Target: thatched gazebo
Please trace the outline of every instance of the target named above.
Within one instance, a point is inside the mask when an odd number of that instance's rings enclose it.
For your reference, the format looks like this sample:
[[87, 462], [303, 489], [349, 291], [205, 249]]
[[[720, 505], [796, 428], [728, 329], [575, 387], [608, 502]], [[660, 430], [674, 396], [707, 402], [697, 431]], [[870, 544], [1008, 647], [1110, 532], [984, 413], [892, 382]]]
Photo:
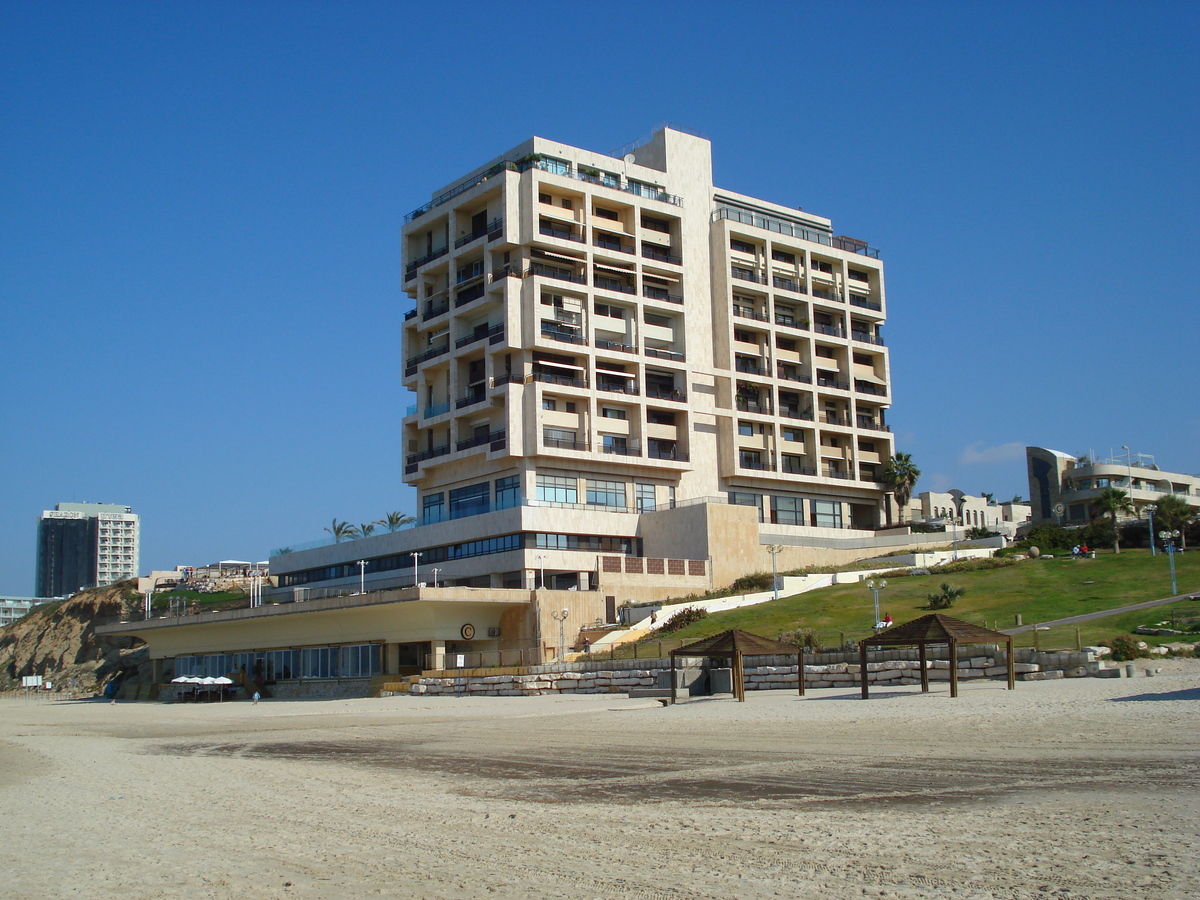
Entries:
[[676, 703], [676, 661], [678, 657], [702, 657], [731, 659], [732, 677], [735, 699], [745, 702], [743, 657], [748, 656], [777, 655], [797, 655], [800, 694], [804, 694], [803, 651], [795, 645], [773, 640], [747, 632], [734, 629], [701, 640], [670, 651], [672, 665], [671, 684], [671, 703]]
[[859, 642], [862, 699], [868, 699], [867, 647], [901, 647], [918, 646], [919, 654], [922, 692], [929, 692], [926, 649], [928, 645], [949, 645], [950, 697], [958, 697], [958, 644], [996, 644], [1003, 643], [1007, 645], [1007, 663], [1008, 689], [1012, 690], [1015, 686], [1013, 639], [1011, 635], [989, 629], [935, 612], [896, 626]]

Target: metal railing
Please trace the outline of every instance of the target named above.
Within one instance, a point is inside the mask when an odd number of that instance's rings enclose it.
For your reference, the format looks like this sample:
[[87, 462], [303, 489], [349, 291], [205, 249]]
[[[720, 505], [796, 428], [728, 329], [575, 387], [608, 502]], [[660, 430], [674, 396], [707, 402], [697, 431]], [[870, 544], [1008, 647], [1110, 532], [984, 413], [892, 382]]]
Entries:
[[[506, 439], [506, 434], [505, 430], [501, 429], [494, 432], [475, 436], [462, 440], [457, 441], [455, 447], [457, 451], [469, 449], [486, 444], [502, 444]], [[499, 449], [494, 446], [493, 449]]]
[[596, 339], [592, 345], [598, 349], [609, 350], [632, 354], [637, 353], [637, 347], [619, 342], [601, 339]]
[[773, 276], [772, 283], [775, 288], [786, 290], [798, 293], [803, 293], [802, 288], [796, 280], [779, 276]]
[[775, 324], [782, 325], [803, 330], [809, 330], [809, 324], [807, 320], [797, 319], [789, 315], [776, 313], [775, 318]]
[[590, 451], [590, 443], [576, 440], [571, 440], [555, 438], [550, 438], [543, 435], [542, 442], [544, 447], [555, 449], [561, 449], [579, 451]]
[[448, 344], [432, 348], [407, 360], [406, 365], [408, 367], [416, 366], [426, 361], [448, 353], [450, 348]]
[[485, 392], [481, 388], [459, 399], [455, 403], [456, 409], [462, 409], [477, 403], [483, 402], [486, 398]]
[[634, 245], [627, 245], [616, 239], [606, 237], [595, 233], [595, 229], [593, 229], [593, 245], [608, 250], [630, 254], [636, 253]]
[[737, 279], [765, 285], [767, 282], [765, 275], [761, 275], [753, 270], [737, 266], [731, 266], [731, 276]]
[[643, 285], [642, 293], [645, 298], [664, 301], [679, 304], [683, 303], [684, 299], [681, 295], [671, 294], [667, 290]]
[[753, 359], [741, 357], [735, 357], [735, 370], [743, 373], [760, 375], [763, 374], [763, 367], [757, 359]]
[[770, 317], [764, 313], [760, 313], [748, 308], [734, 305], [733, 312], [735, 316], [762, 322], [770, 322]]
[[642, 243], [642, 254], [643, 258], [675, 265], [682, 265], [681, 257], [674, 255], [650, 245]]
[[812, 378], [800, 372], [787, 372], [781, 364], [777, 370], [777, 377], [782, 380], [811, 384]]
[[652, 459], [662, 459], [676, 461], [687, 462], [689, 458], [687, 452], [681, 450], [676, 447], [667, 448], [648, 446], [646, 456]]
[[826, 387], [841, 390], [849, 390], [850, 386], [848, 382], [829, 378], [824, 376], [818, 375], [816, 381], [817, 387]]
[[580, 334], [552, 327], [547, 327], [546, 323], [543, 323], [540, 332], [542, 336], [557, 341], [579, 345], [587, 345], [587, 339]]
[[645, 396], [650, 399], [668, 400], [676, 402], [685, 402], [687, 398], [686, 392], [677, 388], [673, 388], [667, 390], [651, 387], [646, 387]]
[[645, 347], [644, 354], [649, 357], [668, 360], [681, 363], [686, 361], [684, 353], [657, 348]]
[[635, 294], [635, 288], [633, 285], [623, 282], [617, 279], [597, 274], [593, 274], [593, 286], [600, 289], [613, 291], [626, 294]]
[[800, 420], [812, 421], [815, 417], [812, 409], [801, 410], [794, 407], [780, 407], [780, 416]]
[[425, 213], [504, 171], [520, 171], [514, 163], [506, 161], [497, 164], [485, 171], [451, 188], [420, 207], [407, 214], [404, 219], [405, 223], [411, 222]]
[[459, 238], [454, 245], [455, 249], [460, 249], [464, 246], [485, 235], [491, 235], [499, 232], [502, 228], [503, 220], [497, 217], [481, 229]]
[[842, 236], [835, 236], [775, 217], [721, 205], [712, 213], [712, 222], [727, 219], [804, 240], [867, 256], [876, 259], [880, 258], [878, 250], [870, 247], [864, 242]]
[[881, 346], [885, 345], [882, 337], [876, 336], [866, 332], [856, 331], [851, 331], [851, 338], [856, 341]]
[[444, 414], [450, 410], [450, 402], [444, 402], [446, 403], [434, 404], [426, 406], [422, 415], [422, 419], [429, 419]]
[[887, 392], [886, 389], [866, 381], [855, 380], [855, 390], [860, 393], [876, 395], [882, 396], [886, 396]]
[[414, 275], [420, 267], [447, 254], [449, 249], [447, 246], [433, 251], [422, 257], [407, 264], [406, 269], [406, 279]]
[[845, 332], [840, 326], [821, 324], [819, 323], [813, 326], [813, 330], [817, 333], [838, 337], [845, 337]]
[[617, 382], [602, 382], [598, 381], [596, 385], [596, 389], [602, 391], [628, 394], [629, 395], [636, 395], [640, 394], [637, 383]]
[[556, 374], [556, 373], [533, 371], [530, 376], [532, 380], [545, 383], [563, 386], [583, 388], [587, 388], [587, 381], [585, 377], [581, 376], [572, 376]]
[[537, 263], [533, 263], [530, 268], [528, 274], [538, 276], [580, 284], [586, 284], [586, 276], [582, 274], [576, 274], [569, 270]]
[[542, 235], [570, 241], [582, 243], [586, 241], [585, 232], [581, 229], [578, 233], [569, 227], [560, 227], [542, 224], [544, 225], [539, 225], [539, 233]]
[[450, 454], [451, 448], [450, 443], [440, 447], [436, 447], [419, 453], [410, 455], [406, 457], [406, 464], [412, 465], [430, 459]]
[[882, 305], [867, 298], [851, 293], [849, 296], [849, 301], [851, 305], [876, 311], [882, 311]]

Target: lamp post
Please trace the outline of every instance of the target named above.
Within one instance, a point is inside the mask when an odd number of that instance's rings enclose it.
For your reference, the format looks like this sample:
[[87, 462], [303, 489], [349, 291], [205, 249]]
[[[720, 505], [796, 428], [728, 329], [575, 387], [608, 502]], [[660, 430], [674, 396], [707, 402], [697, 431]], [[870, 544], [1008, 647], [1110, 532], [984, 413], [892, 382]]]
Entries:
[[545, 589], [544, 568], [544, 563], [546, 558], [546, 554], [537, 554], [534, 559], [539, 563], [540, 574], [539, 585], [540, 589]]
[[1156, 504], [1148, 504], [1145, 508], [1149, 521], [1149, 537], [1152, 556], [1156, 555], [1156, 549], [1153, 524], [1153, 516], [1157, 509]]
[[357, 563], [360, 569], [360, 594], [365, 594], [365, 567], [367, 563], [366, 560], [359, 560]]
[[440, 568], [434, 567], [432, 570], [433, 583], [433, 587], [436, 588], [438, 587], [438, 576], [440, 572]]
[[784, 549], [783, 545], [768, 545], [766, 548], [767, 552], [771, 554], [772, 562], [773, 585], [774, 593], [774, 600], [779, 600], [779, 580], [777, 572], [777, 555]]
[[880, 613], [879, 596], [879, 592], [887, 587], [887, 580], [881, 580], [877, 583], [873, 578], [866, 582], [867, 586], [873, 595], [874, 603], [874, 629], [875, 633], [879, 632]]
[[570, 612], [566, 607], [559, 611], [552, 611], [551, 615], [559, 624], [559, 634], [558, 659], [562, 659], [564, 654], [565, 636], [565, 621]]
[[1176, 550], [1174, 540], [1180, 536], [1180, 530], [1164, 530], [1159, 532], [1159, 538], [1162, 540], [1164, 548], [1169, 557], [1170, 563], [1171, 585], [1172, 596], [1177, 593], [1177, 586], [1174, 556]]
[[412, 551], [409, 555], [413, 557], [414, 577], [414, 588], [419, 587], [419, 560], [422, 554], [420, 551]]

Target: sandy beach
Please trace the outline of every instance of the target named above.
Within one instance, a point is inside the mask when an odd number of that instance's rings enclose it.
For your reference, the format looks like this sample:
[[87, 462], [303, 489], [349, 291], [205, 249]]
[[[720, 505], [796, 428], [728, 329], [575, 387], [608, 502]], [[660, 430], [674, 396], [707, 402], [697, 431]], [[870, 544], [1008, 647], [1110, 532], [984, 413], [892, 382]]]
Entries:
[[[914, 688], [884, 690], [864, 703], [853, 690], [752, 692], [746, 704], [711, 698], [670, 707], [618, 695], [464, 699], [440, 698], [179, 705], [0, 701], [0, 818], [5, 824], [3, 897], [278, 898], [370, 897], [455, 898], [934, 898], [1167, 898], [1193, 896], [1200, 887], [1197, 723], [1200, 719], [1200, 659], [1139, 663], [1138, 678], [1021, 683], [1010, 693], [997, 683], [969, 683], [954, 701], [943, 683], [926, 696]], [[1154, 678], [1141, 675], [1150, 664], [1164, 670]]]

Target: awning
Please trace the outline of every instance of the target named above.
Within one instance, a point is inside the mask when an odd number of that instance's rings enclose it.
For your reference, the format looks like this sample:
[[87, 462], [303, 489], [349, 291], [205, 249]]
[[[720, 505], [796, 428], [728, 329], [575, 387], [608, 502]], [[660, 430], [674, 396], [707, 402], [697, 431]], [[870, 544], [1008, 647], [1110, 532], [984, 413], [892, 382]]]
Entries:
[[626, 275], [630, 275], [634, 274], [634, 270], [632, 267], [628, 268], [618, 268], [613, 266], [594, 263], [593, 268], [597, 271], [606, 272], [611, 274]]
[[531, 255], [538, 258], [543, 258], [575, 264], [581, 264], [586, 261], [582, 258], [569, 256], [562, 254], [549, 252], [538, 248], [532, 248]]

